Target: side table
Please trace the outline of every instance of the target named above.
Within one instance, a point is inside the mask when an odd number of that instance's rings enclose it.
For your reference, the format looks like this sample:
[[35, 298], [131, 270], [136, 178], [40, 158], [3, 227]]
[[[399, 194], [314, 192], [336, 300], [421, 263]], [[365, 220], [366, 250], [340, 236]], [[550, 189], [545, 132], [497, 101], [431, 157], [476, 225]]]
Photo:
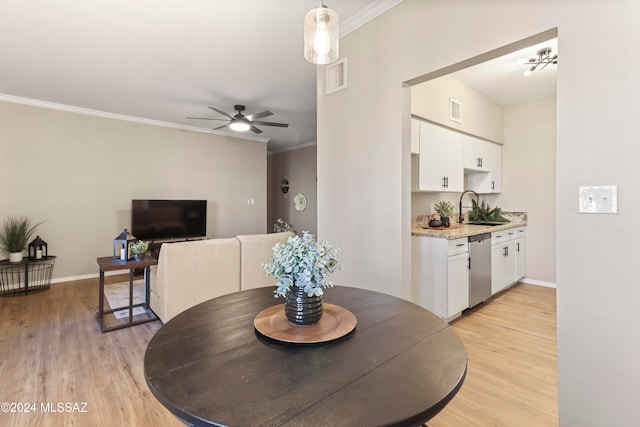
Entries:
[[[96, 258], [100, 269], [99, 278], [99, 297], [97, 319], [102, 332], [107, 332], [143, 323], [154, 321], [158, 319], [157, 317], [149, 307], [150, 281], [149, 268], [153, 265], [157, 265], [157, 259], [150, 256], [137, 260], [124, 261], [110, 256]], [[124, 269], [129, 269], [129, 305], [121, 307], [115, 307], [105, 310], [104, 304], [105, 296], [105, 285], [104, 281], [105, 271], [123, 270]], [[145, 302], [141, 303], [133, 304], [133, 281], [135, 269], [144, 269]], [[127, 322], [120, 319], [108, 319], [104, 316], [124, 309], [128, 310]], [[134, 321], [133, 309], [136, 307], [144, 307], [144, 313], [137, 314]]]
[[7, 260], [0, 261], [0, 296], [12, 296], [40, 292], [49, 289], [56, 257], [54, 256], [46, 256], [40, 259], [31, 259], [25, 256], [21, 262], [11, 262]]

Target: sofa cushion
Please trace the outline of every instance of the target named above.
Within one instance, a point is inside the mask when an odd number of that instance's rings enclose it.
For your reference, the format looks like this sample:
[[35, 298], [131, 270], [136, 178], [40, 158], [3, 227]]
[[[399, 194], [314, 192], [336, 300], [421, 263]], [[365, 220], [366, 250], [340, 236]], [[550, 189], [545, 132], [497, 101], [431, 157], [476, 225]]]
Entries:
[[236, 236], [240, 243], [241, 262], [240, 269], [240, 281], [242, 290], [270, 286], [275, 286], [275, 279], [267, 275], [262, 268], [262, 264], [271, 262], [271, 258], [273, 254], [273, 248], [276, 243], [285, 241], [290, 237], [296, 235], [292, 232], [288, 232], [248, 235], [242, 235]]

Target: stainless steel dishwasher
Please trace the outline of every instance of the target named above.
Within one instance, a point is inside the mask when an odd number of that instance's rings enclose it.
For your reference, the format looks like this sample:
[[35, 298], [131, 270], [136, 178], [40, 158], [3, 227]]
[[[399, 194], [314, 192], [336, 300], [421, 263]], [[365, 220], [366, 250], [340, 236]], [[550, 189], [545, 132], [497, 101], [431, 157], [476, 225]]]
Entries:
[[469, 307], [472, 307], [488, 299], [491, 295], [491, 233], [485, 233], [468, 237], [469, 245]]

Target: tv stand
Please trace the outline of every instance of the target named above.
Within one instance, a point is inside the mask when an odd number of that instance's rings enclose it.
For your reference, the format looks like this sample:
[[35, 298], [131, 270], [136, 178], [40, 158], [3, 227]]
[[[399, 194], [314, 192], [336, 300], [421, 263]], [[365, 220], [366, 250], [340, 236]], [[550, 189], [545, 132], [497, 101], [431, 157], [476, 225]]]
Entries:
[[159, 239], [149, 241], [149, 252], [154, 258], [158, 259], [161, 246], [165, 243], [173, 243], [189, 241], [206, 240], [209, 238], [206, 236], [202, 236], [198, 237], [187, 237], [181, 238]]

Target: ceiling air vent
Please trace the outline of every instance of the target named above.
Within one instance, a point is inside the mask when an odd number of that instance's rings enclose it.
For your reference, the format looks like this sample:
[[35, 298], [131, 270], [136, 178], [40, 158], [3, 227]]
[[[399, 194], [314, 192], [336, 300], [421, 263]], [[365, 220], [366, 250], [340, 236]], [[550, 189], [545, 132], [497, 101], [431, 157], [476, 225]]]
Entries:
[[347, 58], [344, 58], [331, 64], [326, 67], [326, 94], [328, 95], [335, 92], [347, 88]]
[[449, 99], [450, 103], [450, 120], [454, 121], [458, 123], [462, 123], [462, 105], [460, 102], [451, 98]]

